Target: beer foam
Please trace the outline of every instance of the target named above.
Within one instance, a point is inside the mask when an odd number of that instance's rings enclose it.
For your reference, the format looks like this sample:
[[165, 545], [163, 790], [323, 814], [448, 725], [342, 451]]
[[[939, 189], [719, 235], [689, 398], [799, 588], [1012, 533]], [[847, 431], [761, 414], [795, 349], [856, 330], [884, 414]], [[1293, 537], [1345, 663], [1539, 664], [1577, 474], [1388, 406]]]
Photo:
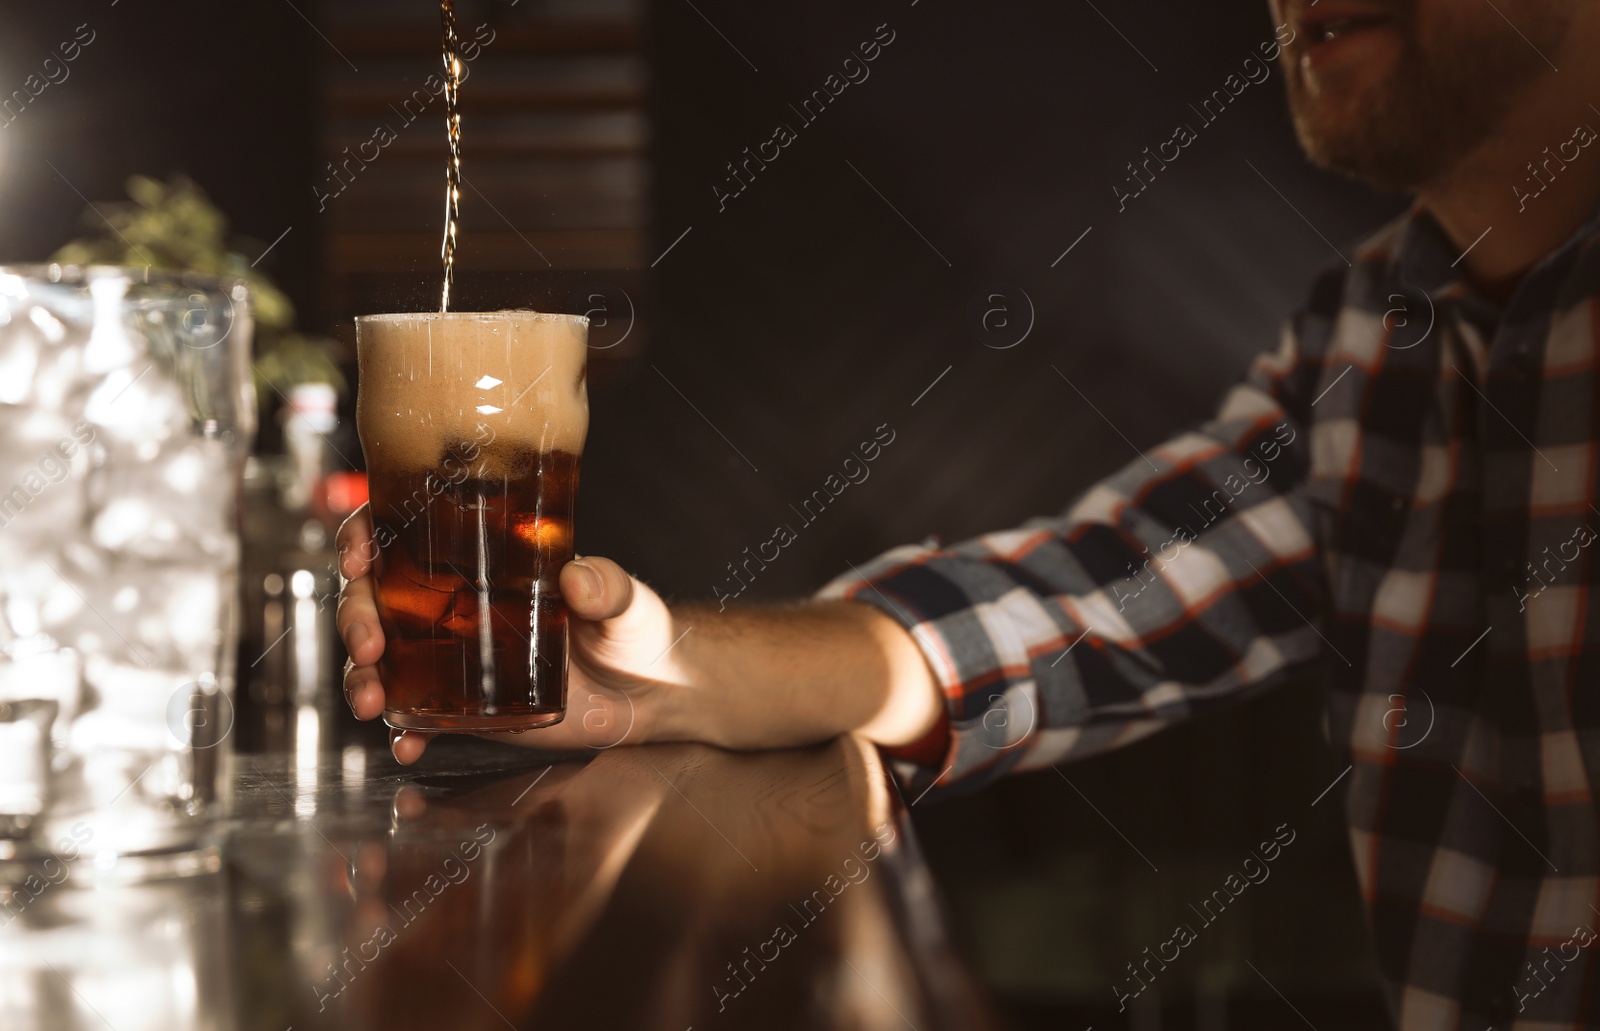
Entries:
[[519, 310], [484, 313], [379, 314], [357, 317], [358, 427], [368, 464], [422, 470], [437, 468], [448, 449], [464, 442], [492, 443], [496, 452], [520, 446], [541, 451], [562, 450], [580, 454], [589, 422], [586, 388], [587, 317]]

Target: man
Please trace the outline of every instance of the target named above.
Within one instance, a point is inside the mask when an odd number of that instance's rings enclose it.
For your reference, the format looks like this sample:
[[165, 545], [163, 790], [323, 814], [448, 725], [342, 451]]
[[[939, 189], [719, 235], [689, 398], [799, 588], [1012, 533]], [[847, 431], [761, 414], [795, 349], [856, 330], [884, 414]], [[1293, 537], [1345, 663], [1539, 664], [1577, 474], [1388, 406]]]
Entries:
[[[1600, 442], [1600, 251], [1594, 210], [1599, 197], [1600, 1], [1575, 0], [1272, 0], [1292, 109], [1301, 142], [1317, 163], [1417, 197], [1413, 210], [1320, 278], [1274, 353], [1261, 356], [1209, 423], [1151, 450], [1088, 493], [1065, 514], [943, 550], [903, 547], [824, 589], [824, 600], [777, 609], [673, 608], [604, 558], [574, 560], [560, 580], [572, 613], [572, 692], [625, 692], [635, 715], [630, 741], [695, 739], [735, 748], [783, 747], [854, 731], [887, 748], [910, 791], [971, 784], [1120, 744], [1318, 665], [1330, 678], [1330, 714], [1352, 847], [1394, 1013], [1403, 1029], [1596, 1026], [1600, 1019], [1600, 836], [1594, 788], [1600, 765], [1600, 613], [1587, 596], [1596, 579], [1597, 446]], [[358, 717], [376, 718], [384, 701], [374, 666], [384, 644], [368, 575], [371, 527], [364, 512], [342, 528], [341, 632], [353, 657], [345, 691]], [[582, 720], [516, 738], [542, 747], [586, 744]], [[414, 762], [426, 742], [397, 734], [395, 757]]]

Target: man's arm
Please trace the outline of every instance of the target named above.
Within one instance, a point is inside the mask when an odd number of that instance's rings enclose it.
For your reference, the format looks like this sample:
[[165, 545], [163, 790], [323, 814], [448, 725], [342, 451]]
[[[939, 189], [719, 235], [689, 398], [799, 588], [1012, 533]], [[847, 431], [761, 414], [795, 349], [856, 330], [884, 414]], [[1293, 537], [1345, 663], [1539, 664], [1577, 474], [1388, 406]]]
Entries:
[[1325, 645], [1317, 627], [1327, 595], [1310, 484], [1313, 446], [1310, 407], [1330, 379], [1323, 359], [1337, 314], [1343, 270], [1322, 277], [1307, 309], [1286, 328], [1279, 350], [1260, 356], [1210, 421], [1143, 454], [1089, 492], [1064, 515], [942, 549], [899, 548], [825, 587], [821, 597], [853, 599], [879, 608], [909, 630], [937, 680], [947, 709], [939, 733], [894, 757], [911, 791], [974, 787], [1002, 775], [1119, 746], [1182, 719], [1276, 684], [1321, 657]]
[[901, 747], [922, 737], [942, 716], [943, 708], [936, 682], [921, 652], [900, 624], [872, 607], [844, 601], [824, 601], [782, 607], [716, 608], [686, 607], [674, 613], [674, 624], [684, 636], [679, 646], [685, 697], [669, 709], [662, 736], [668, 739], [701, 740], [743, 750], [813, 744], [845, 732], [855, 732], [878, 744]]
[[[559, 584], [570, 613], [569, 713], [563, 723], [503, 739], [535, 747], [566, 749], [613, 745], [621, 732], [629, 742], [699, 740], [739, 750], [810, 745], [850, 731], [891, 747], [916, 739], [939, 719], [942, 708], [931, 672], [911, 638], [892, 620], [868, 606], [842, 601], [718, 610], [689, 606], [673, 611], [648, 587], [605, 558], [585, 557], [565, 566]], [[377, 665], [386, 645], [371, 573], [375, 558], [370, 520], [364, 507], [341, 526], [337, 540], [343, 584], [336, 623], [351, 657], [344, 679], [345, 698], [359, 719], [379, 717], [386, 701]], [[406, 764], [419, 758], [431, 734], [395, 731], [391, 735], [395, 757]]]

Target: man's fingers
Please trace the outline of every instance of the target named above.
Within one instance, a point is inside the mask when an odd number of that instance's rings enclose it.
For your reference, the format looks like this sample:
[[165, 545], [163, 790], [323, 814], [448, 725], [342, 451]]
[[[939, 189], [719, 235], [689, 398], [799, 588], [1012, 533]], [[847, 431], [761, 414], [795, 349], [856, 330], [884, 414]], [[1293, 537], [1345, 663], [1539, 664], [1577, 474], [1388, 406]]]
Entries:
[[585, 620], [598, 621], [613, 618], [625, 612], [633, 598], [633, 580], [617, 563], [608, 559], [591, 556], [575, 559], [563, 568], [560, 578], [561, 593], [573, 615]]
[[403, 765], [409, 765], [417, 761], [422, 755], [429, 741], [434, 735], [430, 733], [404, 730], [391, 729], [391, 750], [395, 759]]
[[359, 720], [371, 720], [382, 714], [385, 703], [385, 696], [375, 666], [357, 666], [352, 662], [347, 667], [344, 679], [344, 694], [353, 713]]
[[[378, 617], [375, 582], [371, 575], [370, 521], [364, 508], [347, 519], [338, 534], [341, 575], [346, 577], [335, 622], [352, 660], [345, 674], [345, 696], [355, 715], [364, 720], [380, 716], [386, 700], [375, 664], [384, 651], [384, 638]], [[613, 747], [629, 737], [633, 730], [634, 716], [632, 701], [624, 695], [612, 700], [595, 693], [574, 704], [566, 723], [523, 735], [493, 735], [520, 744], [564, 749]], [[606, 558], [588, 557], [568, 563], [561, 571], [560, 586], [563, 597], [575, 618], [592, 622], [610, 620], [627, 612], [635, 597], [635, 582], [620, 566]], [[433, 733], [391, 730], [391, 750], [397, 762], [407, 766], [421, 758]]]
[[[384, 649], [384, 638], [377, 610], [374, 580], [370, 577], [375, 552], [368, 506], [364, 505], [346, 519], [336, 534], [340, 576], [345, 580], [336, 610], [336, 627], [350, 657], [344, 680], [344, 691], [347, 702], [358, 719], [369, 720], [381, 715], [384, 705], [384, 695], [375, 666]], [[416, 756], [421, 754], [421, 747], [416, 745]]]
[[377, 555], [368, 505], [364, 504], [344, 520], [336, 534], [335, 544], [339, 559], [339, 571], [341, 576], [350, 581], [368, 574]]
[[374, 580], [365, 575], [346, 583], [341, 593], [336, 612], [336, 626], [351, 658], [359, 666], [370, 666], [376, 663], [384, 650], [384, 638], [377, 609]]

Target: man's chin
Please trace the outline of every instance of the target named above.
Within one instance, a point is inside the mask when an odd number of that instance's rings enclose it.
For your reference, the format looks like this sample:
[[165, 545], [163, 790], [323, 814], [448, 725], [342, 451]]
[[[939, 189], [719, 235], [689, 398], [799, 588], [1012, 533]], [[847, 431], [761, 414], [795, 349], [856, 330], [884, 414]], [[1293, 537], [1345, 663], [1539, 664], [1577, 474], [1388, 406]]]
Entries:
[[1369, 138], [1358, 141], [1344, 140], [1330, 140], [1325, 137], [1310, 141], [1303, 135], [1301, 141], [1309, 160], [1316, 166], [1351, 178], [1379, 191], [1389, 193], [1414, 193], [1438, 174], [1435, 164], [1404, 148], [1385, 148], [1374, 146], [1374, 141]]
[[1440, 173], [1441, 159], [1445, 157], [1424, 126], [1420, 126], [1393, 102], [1385, 102], [1382, 89], [1370, 89], [1359, 94], [1354, 92], [1326, 94], [1317, 98], [1302, 96], [1295, 98], [1293, 114], [1297, 136], [1309, 160], [1319, 167], [1354, 178], [1378, 189], [1391, 192], [1413, 192]]

